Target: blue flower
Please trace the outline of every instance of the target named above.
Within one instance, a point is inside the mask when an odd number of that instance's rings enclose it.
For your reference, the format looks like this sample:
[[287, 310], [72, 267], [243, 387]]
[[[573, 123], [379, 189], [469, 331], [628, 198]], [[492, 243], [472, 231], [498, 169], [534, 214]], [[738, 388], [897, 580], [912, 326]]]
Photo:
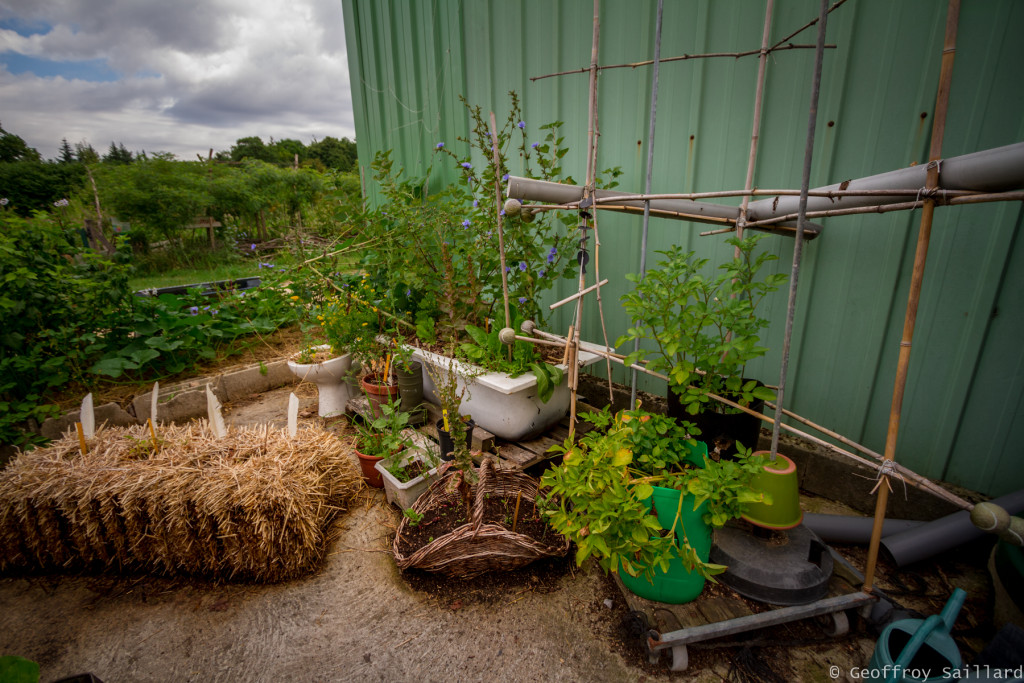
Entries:
[[479, 201], [475, 199], [474, 199], [473, 203], [473, 207], [477, 209], [479, 205]]
[[503, 208], [500, 212], [501, 217], [502, 216], [505, 216], [506, 214], [505, 210]]
[[219, 313], [219, 309], [215, 309], [211, 311], [211, 315], [216, 315]]
[[522, 304], [526, 302], [526, 297], [519, 297], [518, 300], [519, 303]]
[[270, 268], [270, 269], [274, 268], [274, 264], [270, 263], [260, 263], [259, 265], [259, 269], [266, 268]]
[[253, 242], [250, 246], [250, 250], [255, 250], [256, 248], [256, 246]]
[[189, 308], [190, 313], [194, 316], [198, 315], [198, 310], [199, 312], [198, 306], [193, 306]]
[[510, 273], [511, 272], [511, 268], [507, 266], [506, 267], [506, 273]]
[[526, 272], [527, 268], [527, 264], [524, 260], [519, 263], [519, 270], [522, 272]]
[[557, 251], [555, 247], [552, 247], [547, 257], [547, 262], [550, 264], [554, 262], [557, 257]]
[[535, 142], [531, 144], [531, 146], [534, 150], [535, 149], [539, 146], [539, 142]]
[[468, 162], [463, 162], [461, 165], [463, 168], [468, 170], [472, 169], [472, 165]]
[[519, 129], [524, 129], [526, 124], [525, 123], [524, 121], [519, 121], [517, 125]]
[[509, 174], [507, 173], [502, 176], [502, 181], [508, 181], [509, 177]]
[[546, 276], [546, 271], [545, 269], [541, 269], [539, 272], [539, 276], [543, 278], [544, 277]]
[[463, 225], [464, 229], [468, 229], [470, 227], [471, 223], [469, 219], [465, 219], [462, 224]]
[[406, 293], [405, 293], [407, 297], [411, 297], [411, 289], [407, 289]]
[[444, 142], [440, 142], [436, 144], [436, 149], [440, 149], [444, 148], [445, 144]]

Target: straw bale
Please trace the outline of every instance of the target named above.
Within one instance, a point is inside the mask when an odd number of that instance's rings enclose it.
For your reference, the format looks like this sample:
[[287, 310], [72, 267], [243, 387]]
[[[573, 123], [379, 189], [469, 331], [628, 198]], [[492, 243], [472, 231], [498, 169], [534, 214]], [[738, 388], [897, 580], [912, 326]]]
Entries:
[[214, 439], [205, 421], [179, 426], [163, 426], [158, 449], [154, 447], [145, 425], [104, 429], [93, 438], [86, 456], [80, 454], [77, 437], [70, 433], [47, 447], [19, 455], [0, 475], [0, 571], [49, 568], [102, 569], [188, 575], [252, 581], [279, 581], [315, 570], [325, 555], [327, 525], [363, 486], [350, 445], [318, 427], [299, 431], [295, 439], [267, 426], [233, 429], [223, 440]]

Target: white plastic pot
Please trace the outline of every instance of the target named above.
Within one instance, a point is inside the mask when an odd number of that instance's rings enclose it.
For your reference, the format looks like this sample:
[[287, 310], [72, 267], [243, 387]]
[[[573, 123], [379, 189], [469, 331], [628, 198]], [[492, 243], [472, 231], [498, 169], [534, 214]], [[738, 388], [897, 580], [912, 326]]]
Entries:
[[[348, 381], [351, 375], [352, 355], [347, 353], [320, 363], [302, 364], [289, 360], [287, 364], [292, 373], [302, 381], [307, 381], [317, 384], [319, 397], [318, 413], [322, 418], [345, 414], [349, 400], [354, 394]], [[331, 345], [322, 345], [313, 348], [318, 351], [329, 352]]]
[[[538, 435], [557, 422], [566, 414], [569, 406], [570, 392], [566, 378], [557, 386], [548, 402], [542, 402], [537, 395], [537, 380], [532, 372], [513, 378], [506, 373], [486, 372], [477, 366], [419, 349], [413, 349], [413, 356], [423, 363], [424, 396], [433, 403], [440, 403], [436, 388], [429, 372], [447, 373], [450, 366], [457, 374], [459, 388], [466, 387], [466, 392], [459, 409], [460, 415], [470, 415], [478, 426], [505, 440], [520, 440]], [[599, 360], [599, 356], [580, 351], [580, 365], [589, 365]], [[566, 365], [557, 365], [565, 373]]]
[[387, 501], [403, 510], [410, 508], [420, 496], [439, 476], [437, 468], [433, 468], [406, 482], [401, 482], [387, 470], [387, 466], [392, 463], [393, 458], [401, 458], [409, 462], [424, 462], [425, 459], [421, 452], [411, 457], [403, 453], [381, 461], [375, 464], [375, 468], [382, 476]]

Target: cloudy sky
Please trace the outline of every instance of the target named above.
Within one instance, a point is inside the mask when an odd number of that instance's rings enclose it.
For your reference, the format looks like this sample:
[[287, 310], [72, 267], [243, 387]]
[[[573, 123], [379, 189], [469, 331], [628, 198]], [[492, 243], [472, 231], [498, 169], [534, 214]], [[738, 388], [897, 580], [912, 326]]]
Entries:
[[0, 123], [6, 131], [19, 135], [46, 158], [54, 158], [63, 137], [73, 144], [86, 139], [103, 155], [112, 140], [132, 151], [169, 151], [184, 159], [194, 159], [197, 153], [228, 149], [238, 137], [293, 138], [308, 144], [315, 137], [355, 137], [340, 0], [0, 0]]

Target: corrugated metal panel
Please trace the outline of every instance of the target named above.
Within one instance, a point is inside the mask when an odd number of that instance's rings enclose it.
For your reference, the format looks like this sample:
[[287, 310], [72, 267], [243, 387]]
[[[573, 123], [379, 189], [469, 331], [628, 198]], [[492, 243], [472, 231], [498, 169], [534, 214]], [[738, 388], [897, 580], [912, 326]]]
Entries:
[[[592, 2], [437, 0], [431, 3], [343, 0], [360, 154], [364, 165], [376, 150], [393, 148], [400, 165], [422, 170], [438, 140], [452, 143], [468, 126], [457, 94], [502, 116], [512, 88], [521, 94], [529, 131], [558, 118], [572, 149], [564, 164], [582, 181], [586, 132], [587, 76], [579, 74], [530, 82], [529, 77], [588, 66], [590, 57]], [[937, 209], [897, 453], [898, 460], [928, 476], [945, 479], [994, 495], [1024, 486], [1019, 445], [1024, 434], [1024, 357], [1022, 353], [1024, 270], [1020, 204]], [[807, 245], [804, 252], [787, 404], [797, 412], [880, 451], [883, 447], [919, 217], [919, 212], [828, 219], [824, 237]], [[886, 171], [927, 159], [946, 3], [855, 0], [830, 15], [827, 42], [838, 44], [825, 58], [812, 186]], [[756, 57], [680, 61], [662, 64], [653, 188], [656, 193], [740, 189], [745, 176], [757, 66]], [[944, 156], [952, 156], [1024, 140], [1024, 95], [1018, 87], [1024, 44], [1013, 38], [1024, 30], [1024, 5], [1008, 1], [963, 4]], [[770, 58], [755, 184], [763, 188], [799, 187], [814, 51], [775, 52]], [[622, 166], [621, 188], [643, 190], [650, 83], [650, 68], [605, 70], [600, 77], [600, 167]], [[692, 0], [665, 3], [662, 56], [757, 49], [764, 8], [751, 2]], [[641, 218], [601, 213], [602, 275], [613, 281], [603, 294], [608, 331], [614, 341], [628, 323], [616, 302], [627, 285], [623, 275], [638, 270]], [[601, 64], [625, 63], [652, 58], [656, 2], [602, 2]], [[718, 262], [732, 253], [721, 237], [697, 237], [706, 226], [651, 219], [648, 261], [655, 264], [655, 251], [679, 242]], [[784, 291], [767, 303], [769, 356], [751, 366], [749, 374], [777, 382], [785, 312]], [[771, 37], [777, 41], [816, 15], [817, 2], [777, 2]], [[788, 271], [793, 241], [773, 236], [761, 242], [780, 257], [776, 267]], [[596, 305], [585, 307], [585, 337], [600, 340]], [[575, 282], [565, 282], [550, 294], [559, 298], [575, 290]], [[813, 43], [814, 30], [807, 30], [793, 42]], [[568, 327], [564, 314], [551, 321], [553, 330]], [[663, 390], [645, 379], [644, 388]]]

